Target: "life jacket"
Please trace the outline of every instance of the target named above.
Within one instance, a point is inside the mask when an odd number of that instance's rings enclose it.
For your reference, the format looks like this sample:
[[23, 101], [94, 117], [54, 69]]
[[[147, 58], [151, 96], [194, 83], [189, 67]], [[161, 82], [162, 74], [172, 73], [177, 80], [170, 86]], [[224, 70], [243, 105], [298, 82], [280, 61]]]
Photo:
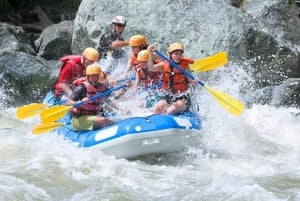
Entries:
[[[89, 79], [87, 79], [87, 76], [86, 76], [79, 78], [73, 81], [72, 86], [72, 88], [74, 88], [78, 86]], [[105, 74], [102, 70], [100, 77], [101, 76], [100, 78], [99, 76], [99, 81], [100, 83], [102, 78], [103, 80], [107, 78], [106, 72]]]
[[80, 78], [79, 78], [73, 81], [72, 86], [72, 88], [74, 88], [80, 85], [81, 84], [85, 84], [83, 83], [87, 81], [87, 77], [85, 76]]
[[[60, 59], [61, 63], [60, 72], [59, 74], [61, 74], [62, 70], [63, 70], [67, 63], [70, 64], [71, 64], [71, 70], [72, 76], [71, 74], [72, 79], [68, 81], [67, 85], [68, 83], [70, 86], [75, 79], [82, 77], [85, 75], [85, 71], [81, 63], [81, 55], [69, 55], [61, 58]], [[59, 86], [59, 81], [58, 83], [59, 78], [58, 77], [54, 85], [55, 91], [55, 95], [57, 95], [62, 92], [61, 88]]]
[[137, 69], [136, 69], [139, 64], [139, 63], [137, 59], [137, 55], [136, 55], [132, 52], [131, 51], [130, 56], [129, 60], [130, 58], [130, 63], [132, 67], [135, 71], [135, 73]]
[[[81, 106], [76, 108], [72, 108], [71, 111], [73, 116], [90, 115], [96, 115], [103, 110], [102, 104], [103, 104], [105, 97], [101, 97], [93, 101], [89, 101], [89, 102], [84, 104]], [[108, 88], [104, 85], [106, 84], [98, 83], [98, 87], [96, 88], [88, 82], [86, 78], [84, 78], [85, 77], [79, 79], [74, 83], [74, 87], [75, 85], [79, 86], [81, 84], [85, 85], [87, 91], [86, 96], [88, 98], [90, 98], [94, 96], [98, 93], [103, 93]]]
[[148, 70], [141, 67], [141, 64], [138, 64], [136, 69], [138, 74], [138, 76], [140, 80], [140, 82], [142, 89], [147, 89], [152, 86], [154, 87], [159, 83], [160, 79], [159, 74], [160, 76], [160, 72], [153, 72]]
[[[170, 91], [174, 94], [185, 92], [188, 88], [188, 80], [186, 76], [178, 69], [177, 68], [170, 65], [169, 62], [165, 61], [163, 67], [163, 74], [162, 81], [163, 79], [163, 84], [162, 88], [168, 91]], [[178, 65], [180, 67], [184, 70], [189, 66], [187, 65], [193, 63], [193, 61], [191, 58], [183, 57]]]
[[83, 67], [81, 63], [81, 60], [82, 56], [80, 55], [67, 55], [69, 56], [65, 56], [59, 59], [62, 63], [62, 67], [61, 65], [60, 72], [64, 68], [67, 63], [71, 64], [72, 66], [72, 74], [75, 76], [71, 76], [74, 78], [71, 83], [76, 79], [85, 75], [85, 73]]

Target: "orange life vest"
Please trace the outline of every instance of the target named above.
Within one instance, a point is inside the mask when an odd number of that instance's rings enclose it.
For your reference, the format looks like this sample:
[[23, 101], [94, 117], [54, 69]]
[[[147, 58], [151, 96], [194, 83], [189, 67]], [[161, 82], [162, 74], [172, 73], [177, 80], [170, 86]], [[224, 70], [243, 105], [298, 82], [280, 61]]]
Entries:
[[[93, 101], [90, 101], [77, 108], [73, 108], [71, 109], [72, 113], [74, 116], [87, 115], [96, 115], [100, 112], [102, 112], [103, 107], [102, 107], [105, 97], [101, 97], [103, 98], [99, 98]], [[99, 83], [98, 84], [97, 88], [96, 88], [88, 82], [86, 77], [85, 77], [78, 79], [74, 84], [74, 86], [79, 86], [77, 85], [83, 84], [85, 85], [87, 92], [86, 97], [89, 98], [90, 98], [94, 96], [98, 93], [102, 93], [102, 92], [106, 91], [107, 88], [106, 88], [105, 84]]]
[[[163, 74], [162, 81], [163, 79], [163, 84], [162, 88], [168, 91], [170, 91], [174, 94], [185, 92], [188, 88], [188, 80], [186, 76], [180, 70], [175, 67], [173, 67], [168, 63], [170, 62], [165, 61], [163, 67]], [[178, 65], [180, 67], [184, 70], [189, 66], [187, 65], [193, 63], [193, 61], [191, 58], [183, 57]]]
[[141, 66], [141, 64], [139, 64], [136, 69], [138, 74], [138, 76], [140, 80], [140, 82], [142, 89], [147, 89], [151, 86], [153, 86], [159, 83], [160, 79], [159, 74], [160, 76], [160, 72], [154, 72], [150, 71], [147, 69], [143, 69]]
[[137, 55], [136, 55], [132, 52], [131, 51], [130, 57], [130, 61], [131, 65], [136, 72], [136, 67], [139, 63], [137, 59]]

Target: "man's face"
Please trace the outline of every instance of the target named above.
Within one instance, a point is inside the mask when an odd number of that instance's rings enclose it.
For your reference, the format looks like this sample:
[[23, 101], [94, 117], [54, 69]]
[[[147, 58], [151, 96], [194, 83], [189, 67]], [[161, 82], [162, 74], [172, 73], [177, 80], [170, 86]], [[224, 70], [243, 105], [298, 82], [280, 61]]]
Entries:
[[122, 24], [115, 23], [114, 25], [113, 23], [113, 28], [120, 37], [124, 31], [125, 27], [125, 26], [126, 25]]

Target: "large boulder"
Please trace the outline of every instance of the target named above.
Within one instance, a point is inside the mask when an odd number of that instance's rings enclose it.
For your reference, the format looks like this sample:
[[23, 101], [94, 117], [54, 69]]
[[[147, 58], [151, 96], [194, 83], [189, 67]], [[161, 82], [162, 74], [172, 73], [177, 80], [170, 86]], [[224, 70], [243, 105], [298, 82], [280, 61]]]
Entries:
[[23, 29], [21, 27], [15, 26], [5, 23], [0, 22], [0, 55], [7, 52], [13, 52], [17, 51], [26, 52], [31, 54], [35, 54], [35, 50], [31, 47], [30, 41]]
[[63, 56], [70, 54], [72, 54], [71, 47], [72, 36], [73, 28], [73, 22], [71, 21], [64, 21], [57, 24], [52, 25], [43, 30], [43, 31], [39, 38], [35, 41], [35, 45], [37, 49], [38, 53], [38, 55], [48, 60], [51, 60], [58, 59]]
[[266, 104], [273, 105], [277, 107], [286, 106], [299, 107], [300, 105], [300, 78], [290, 78], [285, 81], [281, 85], [264, 87], [264, 88], [254, 91], [248, 94], [248, 96], [251, 100], [251, 103], [247, 106], [251, 106], [253, 104]]
[[[189, 2], [177, 0], [171, 2], [156, 0], [140, 3], [128, 0], [118, 0], [108, 3], [104, 0], [100, 0], [96, 2], [91, 0], [83, 0], [80, 6], [74, 22], [72, 48], [74, 52], [81, 52], [87, 45], [97, 47], [101, 35], [111, 28], [111, 19], [116, 15], [124, 15], [128, 21], [124, 36], [126, 39], [135, 34], [145, 34], [149, 43], [156, 43], [159, 49], [165, 52], [169, 44], [173, 42], [182, 42], [185, 47], [185, 54], [197, 58], [205, 57], [225, 49], [228, 53], [230, 61], [237, 62], [254, 78], [254, 83], [255, 87], [265, 87], [269, 85], [276, 85], [281, 83], [286, 79], [290, 77], [300, 77], [300, 71], [296, 64], [299, 58], [300, 28], [300, 24], [298, 14], [299, 8], [291, 5], [286, 1], [271, 0], [262, 2], [257, 0], [239, 2], [225, 1], [197, 1]], [[238, 6], [234, 8], [233, 4]]]
[[1, 89], [4, 90], [4, 94], [8, 97], [7, 101], [8, 105], [16, 106], [34, 102], [38, 101], [42, 101], [44, 96], [50, 89], [54, 81], [54, 77], [51, 70], [48, 66], [53, 66], [42, 58], [30, 55], [31, 54], [20, 52], [16, 52], [14, 53], [7, 53], [3, 54], [0, 58], [0, 73], [2, 76], [0, 86]]

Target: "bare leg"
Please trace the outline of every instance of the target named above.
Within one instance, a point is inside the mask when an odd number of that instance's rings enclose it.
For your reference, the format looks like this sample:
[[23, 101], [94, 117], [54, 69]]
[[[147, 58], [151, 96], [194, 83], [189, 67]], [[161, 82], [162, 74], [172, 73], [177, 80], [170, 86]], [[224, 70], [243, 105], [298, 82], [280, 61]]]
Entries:
[[186, 103], [182, 100], [178, 100], [175, 102], [170, 106], [166, 109], [166, 114], [177, 114], [182, 112], [186, 110]]
[[168, 107], [168, 102], [167, 104], [166, 100], [161, 100], [154, 106], [153, 113], [160, 114], [165, 113], [166, 109], [167, 105]]
[[101, 117], [97, 116], [93, 121], [93, 129], [99, 129], [105, 127], [114, 123], [114, 122], [104, 117]]

